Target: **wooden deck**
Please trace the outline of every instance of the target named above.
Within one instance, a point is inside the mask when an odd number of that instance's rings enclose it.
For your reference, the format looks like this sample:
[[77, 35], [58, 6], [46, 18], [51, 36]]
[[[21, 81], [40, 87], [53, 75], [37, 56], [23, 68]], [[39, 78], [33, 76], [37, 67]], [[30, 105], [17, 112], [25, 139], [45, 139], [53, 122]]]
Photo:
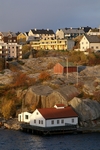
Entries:
[[32, 126], [28, 124], [21, 124], [22, 131], [28, 132], [34, 134], [45, 135], [60, 134], [72, 133], [76, 133], [77, 129], [77, 126], [75, 125], [68, 125], [70, 126], [66, 125], [68, 126], [53, 127], [42, 127]]

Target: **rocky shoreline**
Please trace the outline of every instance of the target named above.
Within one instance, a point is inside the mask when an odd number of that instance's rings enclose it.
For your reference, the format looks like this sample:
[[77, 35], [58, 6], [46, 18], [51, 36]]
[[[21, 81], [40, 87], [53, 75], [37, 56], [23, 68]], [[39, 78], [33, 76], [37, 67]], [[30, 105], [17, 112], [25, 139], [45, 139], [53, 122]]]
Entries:
[[8, 120], [2, 119], [0, 121], [0, 129], [8, 129], [17, 130], [21, 130], [21, 125], [20, 127], [21, 123], [19, 122], [18, 122], [17, 118], [13, 118], [12, 120], [12, 118]]
[[[21, 130], [22, 129], [21, 126], [21, 122], [18, 122], [17, 118], [12, 118], [8, 120], [6, 120], [2, 118], [1, 120], [0, 118], [0, 128], [1, 130], [5, 129], [16, 130]], [[96, 125], [94, 126], [88, 127], [84, 127], [78, 126], [77, 132], [80, 133], [89, 133], [100, 132], [100, 125]]]

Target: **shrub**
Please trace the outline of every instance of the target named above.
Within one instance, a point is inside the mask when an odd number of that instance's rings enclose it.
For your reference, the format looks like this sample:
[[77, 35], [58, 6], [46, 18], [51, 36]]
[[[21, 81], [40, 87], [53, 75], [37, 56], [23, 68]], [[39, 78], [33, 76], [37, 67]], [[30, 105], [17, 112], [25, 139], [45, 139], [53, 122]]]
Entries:
[[12, 86], [15, 87], [25, 86], [29, 86], [35, 83], [35, 79], [33, 78], [28, 77], [25, 73], [19, 72], [15, 75], [14, 74]]
[[2, 58], [0, 58], [0, 71], [2, 71], [4, 69], [5, 65], [5, 60]]
[[40, 81], [41, 80], [44, 81], [45, 80], [49, 80], [51, 78], [49, 73], [45, 71], [42, 71], [38, 77]]
[[100, 90], [96, 91], [94, 93], [94, 99], [100, 102]]
[[47, 55], [48, 53], [48, 52], [44, 50], [41, 50], [37, 51], [37, 52], [35, 56], [38, 57], [43, 57]]
[[47, 69], [52, 69], [53, 68], [55, 64], [51, 62], [49, 64], [48, 62]]
[[29, 51], [31, 50], [31, 45], [29, 44], [25, 44], [27, 45], [23, 45], [22, 48], [23, 55]]
[[1, 109], [2, 114], [5, 119], [9, 119], [8, 118], [15, 115], [16, 110], [15, 103], [14, 102], [10, 100], [11, 101], [6, 101], [3, 105]]

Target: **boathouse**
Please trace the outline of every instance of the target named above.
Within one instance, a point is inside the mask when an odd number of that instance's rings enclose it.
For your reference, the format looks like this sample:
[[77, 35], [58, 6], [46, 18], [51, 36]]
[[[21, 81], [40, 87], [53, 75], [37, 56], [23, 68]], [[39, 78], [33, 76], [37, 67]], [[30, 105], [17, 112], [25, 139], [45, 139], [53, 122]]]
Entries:
[[[53, 71], [54, 69], [54, 74], [62, 74], [74, 72], [77, 72], [77, 66], [75, 66], [72, 62], [68, 62], [68, 64], [65, 62], [61, 62], [59, 63], [58, 63], [54, 66]], [[67, 71], [68, 71], [68, 72], [67, 73]]]
[[54, 108], [46, 108], [36, 109], [32, 114], [30, 117], [30, 124], [31, 126], [44, 127], [57, 127], [68, 126], [73, 125], [77, 126], [78, 122], [78, 115], [76, 113], [72, 108], [72, 107], [69, 106], [65, 107], [64, 105], [60, 104], [56, 105], [55, 104]]
[[24, 122], [29, 123], [30, 121], [30, 119], [31, 113], [27, 112], [23, 112], [20, 114], [18, 114], [18, 121], [20, 122]]

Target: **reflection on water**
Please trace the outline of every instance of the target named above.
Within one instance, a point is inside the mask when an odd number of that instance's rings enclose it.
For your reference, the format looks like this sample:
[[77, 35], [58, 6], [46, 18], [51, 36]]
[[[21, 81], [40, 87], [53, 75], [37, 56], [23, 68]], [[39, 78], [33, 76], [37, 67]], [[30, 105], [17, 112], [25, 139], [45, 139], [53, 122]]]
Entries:
[[74, 135], [72, 134], [61, 135], [43, 136], [34, 135], [26, 133], [20, 132], [21, 131], [5, 130], [0, 130], [0, 150], [100, 150], [100, 133], [81, 134]]

